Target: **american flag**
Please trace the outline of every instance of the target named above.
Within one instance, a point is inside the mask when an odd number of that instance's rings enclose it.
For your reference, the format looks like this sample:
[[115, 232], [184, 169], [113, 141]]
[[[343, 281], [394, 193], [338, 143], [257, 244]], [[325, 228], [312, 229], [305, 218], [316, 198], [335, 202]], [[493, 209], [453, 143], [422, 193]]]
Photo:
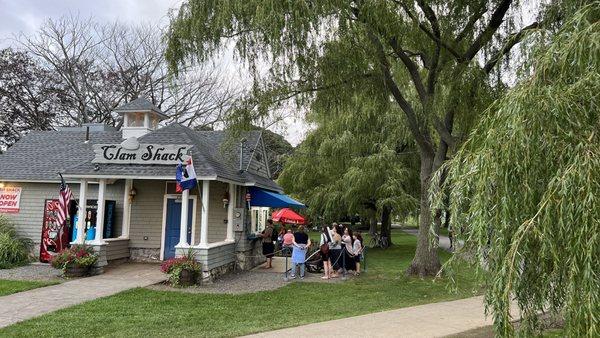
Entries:
[[59, 202], [58, 207], [57, 218], [58, 224], [62, 226], [66, 221], [69, 210], [69, 204], [72, 197], [72, 192], [68, 185], [65, 182], [61, 174], [61, 180], [59, 196]]

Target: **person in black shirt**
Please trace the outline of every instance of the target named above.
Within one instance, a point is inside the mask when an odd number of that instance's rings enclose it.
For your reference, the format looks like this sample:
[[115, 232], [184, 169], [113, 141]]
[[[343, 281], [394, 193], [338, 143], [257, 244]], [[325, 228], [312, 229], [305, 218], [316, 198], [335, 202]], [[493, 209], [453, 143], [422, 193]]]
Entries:
[[306, 253], [308, 248], [311, 244], [309, 237], [304, 231], [304, 226], [300, 225], [297, 232], [294, 235], [294, 240], [292, 258], [292, 270], [291, 277], [295, 278], [297, 267], [300, 266], [300, 278], [303, 279], [305, 272], [305, 265]]
[[267, 264], [265, 268], [268, 269], [272, 268], [272, 258], [274, 255], [274, 249], [273, 238], [272, 240], [274, 230], [273, 221], [269, 219], [267, 222], [267, 228], [259, 235], [262, 239], [262, 250], [263, 254], [267, 259]]

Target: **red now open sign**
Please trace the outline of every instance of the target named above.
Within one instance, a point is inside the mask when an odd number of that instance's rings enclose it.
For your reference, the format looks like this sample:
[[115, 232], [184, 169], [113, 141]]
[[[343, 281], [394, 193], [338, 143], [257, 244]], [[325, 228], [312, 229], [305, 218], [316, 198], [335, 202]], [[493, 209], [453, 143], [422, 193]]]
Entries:
[[20, 187], [0, 187], [0, 213], [19, 213], [19, 208], [21, 192], [22, 188]]

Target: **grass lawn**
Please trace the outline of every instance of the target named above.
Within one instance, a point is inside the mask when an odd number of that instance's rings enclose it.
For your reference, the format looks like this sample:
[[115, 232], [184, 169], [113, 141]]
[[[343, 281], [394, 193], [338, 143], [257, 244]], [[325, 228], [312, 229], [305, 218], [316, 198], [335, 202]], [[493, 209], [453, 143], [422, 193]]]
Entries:
[[[42, 336], [46, 337], [107, 336], [147, 337], [162, 336], [233, 336], [386, 310], [427, 303], [469, 297], [480, 292], [480, 288], [471, 269], [466, 266], [456, 273], [458, 290], [450, 291], [447, 280], [408, 278], [404, 276], [404, 269], [410, 264], [415, 248], [415, 237], [395, 232], [393, 239], [395, 246], [386, 250], [370, 250], [368, 254], [368, 272], [355, 279], [342, 283], [326, 283], [294, 282], [278, 290], [239, 295], [205, 294], [192, 294], [169, 291], [157, 291], [145, 289], [134, 289], [109, 297], [89, 302], [8, 327], [0, 331], [0, 336]], [[444, 260], [449, 257], [447, 253], [440, 252]]]
[[0, 296], [3, 296], [19, 292], [37, 288], [52, 285], [57, 284], [57, 282], [47, 281], [32, 281], [10, 280], [0, 280]]

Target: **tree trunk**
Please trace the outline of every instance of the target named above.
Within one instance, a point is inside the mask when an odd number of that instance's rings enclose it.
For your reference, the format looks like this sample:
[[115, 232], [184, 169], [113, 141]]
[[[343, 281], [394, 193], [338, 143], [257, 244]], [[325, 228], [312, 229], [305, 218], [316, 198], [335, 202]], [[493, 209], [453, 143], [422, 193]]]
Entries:
[[429, 154], [421, 154], [420, 179], [421, 186], [420, 201], [420, 205], [419, 228], [416, 251], [412, 262], [406, 272], [408, 275], [419, 276], [435, 276], [439, 271], [441, 266], [436, 247], [430, 244], [429, 233], [432, 220], [431, 209], [429, 198], [429, 187], [431, 183], [431, 177], [433, 170], [434, 155]]
[[372, 238], [377, 231], [377, 220], [375, 212], [374, 214], [373, 212], [371, 216], [370, 214], [369, 221], [370, 225], [369, 226], [369, 234], [370, 234]]
[[381, 222], [381, 234], [382, 238], [383, 236], [387, 237], [387, 240], [388, 246], [392, 246], [391, 233], [391, 213], [392, 209], [388, 206], [384, 206], [382, 211]]

